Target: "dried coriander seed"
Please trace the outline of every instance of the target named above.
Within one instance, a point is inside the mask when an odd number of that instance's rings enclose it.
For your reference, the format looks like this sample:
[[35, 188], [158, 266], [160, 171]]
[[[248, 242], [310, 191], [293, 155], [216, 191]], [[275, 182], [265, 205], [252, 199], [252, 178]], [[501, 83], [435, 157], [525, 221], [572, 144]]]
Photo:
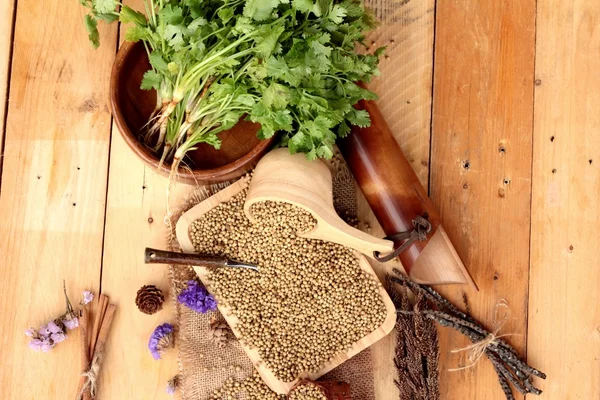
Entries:
[[359, 259], [352, 250], [337, 244], [302, 237], [297, 234], [313, 229], [317, 222], [312, 215], [304, 209], [285, 203], [268, 201], [254, 204], [251, 210], [255, 219], [254, 225], [246, 217], [243, 210], [247, 188], [227, 202], [221, 204], [193, 223], [190, 230], [192, 241], [197, 252], [207, 254], [216, 254], [260, 265], [260, 272], [237, 269], [215, 269], [210, 272], [211, 291], [221, 303], [228, 306], [239, 321], [236, 327], [249, 347], [257, 349], [262, 359], [278, 379], [289, 382], [304, 373], [317, 371], [337, 354], [348, 350], [352, 345], [382, 324], [386, 316], [386, 309], [379, 293], [379, 282], [360, 268]]

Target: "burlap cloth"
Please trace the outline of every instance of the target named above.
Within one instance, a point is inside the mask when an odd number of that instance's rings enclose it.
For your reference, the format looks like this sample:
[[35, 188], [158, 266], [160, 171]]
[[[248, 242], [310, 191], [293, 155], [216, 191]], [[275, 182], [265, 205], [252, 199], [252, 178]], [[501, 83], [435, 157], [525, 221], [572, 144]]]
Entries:
[[[202, 400], [207, 398], [217, 389], [221, 388], [229, 377], [233, 377], [237, 380], [242, 380], [254, 372], [253, 366], [237, 341], [232, 340], [222, 347], [211, 341], [209, 320], [212, 314], [200, 314], [175, 302], [176, 315], [179, 328], [177, 332], [176, 342], [179, 350], [179, 362], [181, 377], [180, 390], [182, 400]], [[374, 400], [373, 370], [370, 350], [367, 349], [324, 376], [321, 380], [336, 380], [351, 383], [352, 397], [357, 400]], [[336, 155], [330, 164], [333, 180], [334, 204], [337, 212], [351, 223], [357, 224], [356, 183], [340, 156]], [[182, 213], [228, 185], [222, 184], [198, 188], [173, 215], [173, 227]], [[186, 280], [195, 279], [195, 273], [191, 268], [185, 267], [171, 266], [172, 290], [174, 300], [185, 285]], [[171, 237], [170, 242], [173, 249], [178, 249], [176, 238]]]

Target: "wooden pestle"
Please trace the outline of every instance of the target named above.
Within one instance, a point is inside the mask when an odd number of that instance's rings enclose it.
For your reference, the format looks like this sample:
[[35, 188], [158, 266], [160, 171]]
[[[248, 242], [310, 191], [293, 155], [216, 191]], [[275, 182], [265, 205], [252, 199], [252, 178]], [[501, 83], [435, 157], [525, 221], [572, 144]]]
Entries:
[[406, 271], [414, 281], [427, 284], [454, 283], [467, 283], [476, 287], [473, 281], [441, 225], [439, 214], [429, 199], [417, 176], [399, 146], [375, 102], [371, 101], [359, 101], [357, 108], [366, 110], [371, 116], [371, 126], [366, 128], [352, 127], [350, 135], [339, 143], [340, 150], [386, 235], [413, 230], [413, 218], [426, 215], [432, 227], [426, 240], [415, 242], [398, 255]]

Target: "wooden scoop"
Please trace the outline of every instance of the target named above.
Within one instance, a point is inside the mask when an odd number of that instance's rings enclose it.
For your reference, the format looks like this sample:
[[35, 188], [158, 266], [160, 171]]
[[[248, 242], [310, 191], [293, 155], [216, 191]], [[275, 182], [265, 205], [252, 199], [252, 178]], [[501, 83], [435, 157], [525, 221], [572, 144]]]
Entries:
[[333, 203], [332, 178], [331, 173], [328, 168], [323, 162], [307, 160], [304, 154], [290, 155], [288, 149], [282, 148], [271, 151], [260, 160], [255, 170], [244, 207], [245, 213], [250, 220], [254, 221], [251, 208], [253, 204], [266, 201], [276, 201], [289, 203], [309, 211], [317, 221], [316, 227], [307, 232], [299, 233], [299, 236], [333, 242], [356, 250], [370, 257], [376, 252], [383, 254], [387, 254], [393, 251], [394, 245], [392, 241], [377, 238], [352, 227], [344, 222], [335, 211]]

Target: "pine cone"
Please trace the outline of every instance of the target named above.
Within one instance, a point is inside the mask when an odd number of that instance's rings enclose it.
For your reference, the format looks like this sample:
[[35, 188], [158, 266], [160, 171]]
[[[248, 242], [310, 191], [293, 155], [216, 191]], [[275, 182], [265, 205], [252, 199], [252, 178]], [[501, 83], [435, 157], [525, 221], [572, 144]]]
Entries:
[[135, 302], [137, 306], [140, 311], [146, 314], [151, 315], [159, 311], [163, 308], [164, 299], [164, 295], [160, 289], [153, 285], [145, 285], [138, 290]]
[[209, 339], [213, 342], [217, 344], [219, 348], [223, 348], [228, 342], [234, 338], [234, 335], [231, 329], [227, 323], [222, 317], [218, 316], [212, 316], [209, 322], [210, 326], [209, 335]]

